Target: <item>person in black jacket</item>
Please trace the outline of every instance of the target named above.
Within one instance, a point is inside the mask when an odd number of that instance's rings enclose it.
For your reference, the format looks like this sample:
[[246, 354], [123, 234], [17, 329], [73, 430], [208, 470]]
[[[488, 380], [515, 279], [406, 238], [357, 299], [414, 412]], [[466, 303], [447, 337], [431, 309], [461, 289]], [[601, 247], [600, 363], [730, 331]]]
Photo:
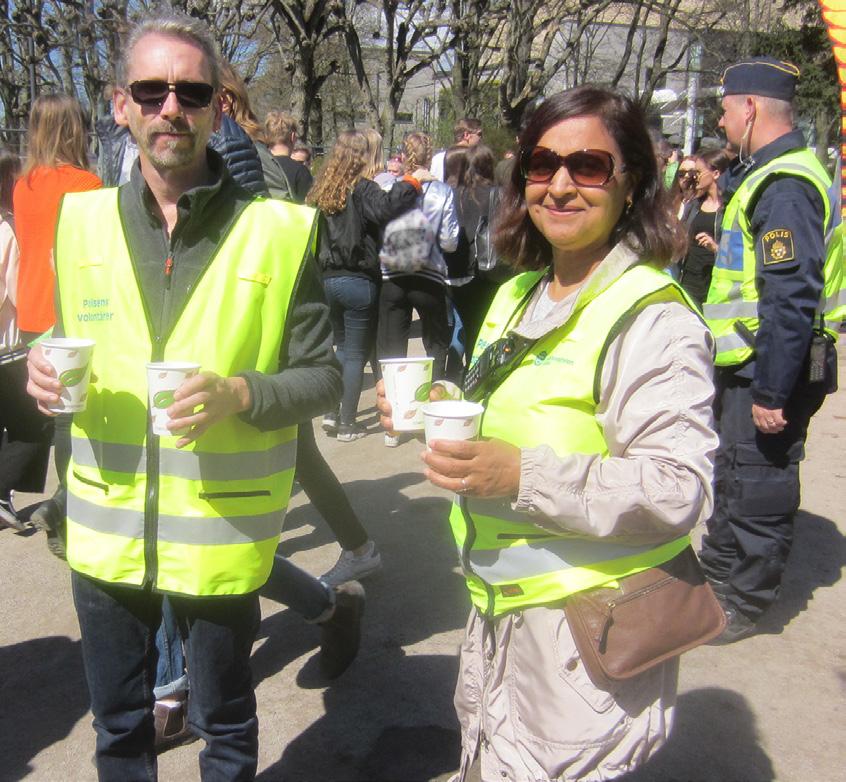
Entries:
[[306, 199], [307, 203], [318, 208], [321, 213], [318, 259], [323, 270], [324, 287], [329, 305], [338, 357], [342, 364], [344, 386], [337, 437], [338, 441], [347, 442], [366, 436], [366, 430], [355, 423], [366, 361], [378, 310], [380, 275], [378, 252], [381, 229], [391, 220], [414, 207], [421, 188], [418, 176], [431, 176], [426, 172], [416, 172], [414, 177], [406, 176], [387, 192], [365, 177], [369, 163], [367, 138], [356, 130], [341, 133]]
[[485, 315], [498, 288], [498, 283], [478, 270], [475, 257], [474, 240], [481, 218], [491, 219], [490, 206], [495, 199], [496, 186], [494, 182], [495, 159], [492, 150], [485, 145], [480, 144], [467, 150], [467, 172], [456, 190], [459, 218], [463, 235], [459, 248], [466, 247], [468, 256], [465, 276], [461, 280], [450, 279], [450, 295], [464, 326], [466, 358], [469, 365], [475, 343]]
[[688, 252], [678, 267], [678, 281], [700, 308], [708, 292], [717, 249], [716, 240], [721, 203], [717, 185], [718, 178], [729, 165], [731, 159], [725, 149], [703, 150], [692, 158], [693, 168], [682, 173], [683, 181], [690, 184], [693, 196], [685, 205], [681, 218], [687, 229], [690, 242]]

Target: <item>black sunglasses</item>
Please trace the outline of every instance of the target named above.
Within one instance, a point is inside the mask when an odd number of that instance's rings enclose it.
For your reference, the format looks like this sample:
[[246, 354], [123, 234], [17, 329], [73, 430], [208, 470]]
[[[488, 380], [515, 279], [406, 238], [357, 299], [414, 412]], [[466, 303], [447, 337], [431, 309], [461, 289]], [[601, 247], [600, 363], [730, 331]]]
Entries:
[[693, 181], [697, 181], [700, 177], [700, 172], [696, 170], [684, 170], [679, 172], [679, 179], [689, 179]]
[[[576, 185], [586, 187], [600, 187], [605, 185], [614, 177], [615, 169], [614, 157], [608, 151], [589, 149], [578, 151], [562, 156], [550, 149], [540, 146], [520, 151], [520, 169], [523, 176], [529, 183], [549, 183], [562, 166], [566, 168], [570, 177]], [[619, 171], [624, 172], [626, 167], [620, 166]]]
[[211, 102], [215, 91], [212, 85], [201, 82], [180, 81], [175, 83], [169, 83], [163, 80], [140, 80], [132, 83], [128, 88], [133, 100], [140, 105], [150, 107], [161, 108], [170, 93], [173, 92], [182, 107], [195, 109], [206, 108]]

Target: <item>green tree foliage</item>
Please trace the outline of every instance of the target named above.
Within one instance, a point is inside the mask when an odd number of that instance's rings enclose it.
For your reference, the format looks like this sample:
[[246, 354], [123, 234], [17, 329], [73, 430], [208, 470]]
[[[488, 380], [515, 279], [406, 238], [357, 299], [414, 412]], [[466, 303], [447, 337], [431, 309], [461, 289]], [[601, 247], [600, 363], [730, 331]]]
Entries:
[[840, 92], [836, 64], [826, 29], [817, 0], [787, 0], [782, 7], [786, 11], [799, 10], [802, 14], [802, 25], [790, 27], [782, 20], [771, 30], [756, 33], [753, 39], [753, 55], [767, 55], [790, 61], [799, 67], [801, 74], [798, 84], [795, 105], [798, 117], [809, 120], [814, 128], [820, 160], [826, 160], [826, 149], [835, 138], [835, 130], [839, 123]]

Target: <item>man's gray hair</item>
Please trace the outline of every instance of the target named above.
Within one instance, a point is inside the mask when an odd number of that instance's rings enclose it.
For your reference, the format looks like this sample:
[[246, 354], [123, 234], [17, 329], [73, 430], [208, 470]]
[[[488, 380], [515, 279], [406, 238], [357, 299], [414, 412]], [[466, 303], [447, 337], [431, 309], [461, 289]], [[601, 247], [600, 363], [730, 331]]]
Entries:
[[770, 97], [758, 96], [752, 96], [759, 106], [763, 108], [768, 117], [781, 123], [793, 125], [794, 121], [794, 111], [792, 102]]
[[172, 12], [143, 19], [131, 27], [125, 40], [121, 55], [116, 66], [116, 84], [122, 87], [127, 87], [130, 58], [135, 47], [143, 37], [153, 34], [176, 38], [193, 44], [203, 51], [208, 62], [211, 75], [211, 84], [217, 90], [220, 85], [220, 65], [221, 57], [218, 47], [206, 25], [199, 20], [178, 12]]

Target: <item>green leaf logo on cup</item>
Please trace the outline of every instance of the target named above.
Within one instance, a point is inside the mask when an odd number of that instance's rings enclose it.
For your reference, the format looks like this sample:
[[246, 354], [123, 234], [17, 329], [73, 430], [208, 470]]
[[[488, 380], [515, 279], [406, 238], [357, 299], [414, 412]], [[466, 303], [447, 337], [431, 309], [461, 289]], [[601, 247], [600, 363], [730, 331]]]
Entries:
[[174, 403], [174, 390], [161, 390], [154, 395], [153, 402], [154, 407], [161, 409], [165, 409]]
[[432, 382], [425, 382], [419, 386], [414, 393], [414, 397], [417, 402], [427, 402], [429, 399], [429, 394], [432, 386]]
[[61, 373], [58, 378], [64, 387], [70, 387], [78, 385], [83, 380], [86, 371], [86, 367], [79, 367], [66, 370]]

